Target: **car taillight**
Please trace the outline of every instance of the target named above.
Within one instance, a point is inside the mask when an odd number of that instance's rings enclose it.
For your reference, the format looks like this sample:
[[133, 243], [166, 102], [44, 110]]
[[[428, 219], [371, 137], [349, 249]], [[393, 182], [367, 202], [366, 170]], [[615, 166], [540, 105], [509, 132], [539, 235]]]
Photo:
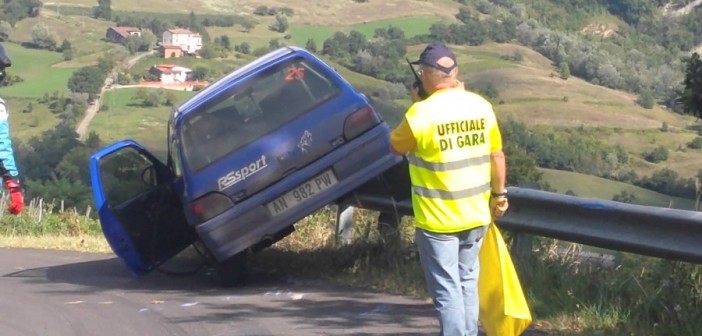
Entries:
[[233, 203], [231, 199], [225, 195], [220, 193], [210, 193], [192, 202], [192, 211], [199, 223], [204, 222], [220, 214], [233, 206]]
[[367, 105], [348, 116], [344, 123], [344, 137], [347, 141], [354, 138], [377, 125], [381, 122], [381, 119], [371, 106]]

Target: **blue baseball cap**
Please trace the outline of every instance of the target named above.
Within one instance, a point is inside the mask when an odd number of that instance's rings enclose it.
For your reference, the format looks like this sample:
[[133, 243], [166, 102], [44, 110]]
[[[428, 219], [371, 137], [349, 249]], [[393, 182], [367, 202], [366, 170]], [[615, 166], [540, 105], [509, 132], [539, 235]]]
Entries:
[[419, 60], [411, 63], [417, 65], [424, 65], [438, 69], [447, 74], [457, 67], [457, 63], [455, 55], [446, 45], [439, 43], [431, 43], [424, 49], [420, 55]]

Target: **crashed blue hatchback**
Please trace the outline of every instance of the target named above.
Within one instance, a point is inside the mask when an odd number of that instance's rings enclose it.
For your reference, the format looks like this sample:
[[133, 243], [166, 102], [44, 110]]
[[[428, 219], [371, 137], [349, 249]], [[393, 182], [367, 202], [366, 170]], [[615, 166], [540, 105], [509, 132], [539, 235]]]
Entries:
[[93, 194], [104, 234], [114, 253], [122, 259], [130, 271], [137, 275], [148, 273], [192, 244], [198, 243], [216, 263], [216, 269], [227, 282], [235, 282], [245, 274], [245, 256], [248, 251], [264, 248], [290, 234], [296, 222], [326, 205], [337, 202], [356, 188], [398, 163], [401, 158], [389, 152], [389, 128], [365, 96], [357, 91], [332, 68], [303, 48], [285, 47], [269, 53], [242, 67], [204, 89], [174, 109], [168, 124], [166, 162], [160, 161], [137, 142], [127, 139], [108, 145], [91, 156], [90, 165]]

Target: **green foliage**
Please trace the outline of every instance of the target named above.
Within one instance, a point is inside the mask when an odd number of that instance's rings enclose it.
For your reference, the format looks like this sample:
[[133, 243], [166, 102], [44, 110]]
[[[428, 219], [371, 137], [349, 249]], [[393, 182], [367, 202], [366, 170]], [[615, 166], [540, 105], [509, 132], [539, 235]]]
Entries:
[[699, 136], [692, 140], [693, 141], [688, 142], [687, 147], [694, 149], [701, 149], [702, 147], [702, 137], [699, 137]]
[[623, 190], [618, 194], [614, 195], [612, 199], [614, 201], [626, 203], [630, 203], [634, 204], [638, 202], [638, 198], [637, 198], [636, 194], [630, 192], [625, 190]]
[[98, 6], [94, 7], [93, 13], [93, 17], [95, 18], [99, 18], [107, 20], [111, 20], [112, 18], [111, 0], [98, 0]]
[[305, 49], [309, 50], [310, 52], [315, 53], [317, 52], [317, 46], [315, 40], [310, 38], [311, 39], [308, 39], [305, 45]]
[[[520, 277], [525, 288], [533, 316], [578, 316], [572, 323], [577, 324], [578, 334], [590, 335], [696, 335], [702, 328], [702, 323], [698, 322], [702, 316], [702, 266], [662, 259], [649, 258], [610, 251], [599, 252], [605, 257], [614, 257], [612, 262], [597, 259], [593, 260], [580, 255], [585, 250], [584, 246], [539, 238], [538, 245], [533, 248], [535, 255], [526, 258], [520, 268]], [[569, 329], [574, 326], [566, 323]]]
[[567, 62], [561, 62], [559, 66], [559, 74], [561, 79], [567, 80], [570, 76], [570, 69]]
[[78, 237], [86, 235], [90, 235], [97, 236], [102, 234], [100, 223], [94, 217], [95, 211], [88, 212], [89, 207], [81, 208], [68, 207], [64, 202], [62, 211], [61, 206], [61, 201], [57, 200], [48, 202], [41, 199], [31, 199], [26, 208], [22, 214], [17, 216], [6, 214], [4, 209], [0, 209], [0, 235], [7, 236], [45, 236], [49, 235], [58, 236], [67, 236]]
[[7, 40], [13, 29], [10, 23], [6, 21], [1, 21], [0, 19], [0, 41], [7, 41]]
[[39, 15], [40, 9], [43, 4], [40, 0], [14, 0], [10, 1], [4, 1], [2, 8], [0, 8], [2, 11], [2, 19], [9, 22], [13, 26], [18, 22], [23, 19], [29, 17], [35, 17]]
[[288, 21], [287, 16], [281, 13], [275, 15], [275, 21], [270, 27], [271, 30], [281, 33], [283, 33], [288, 30], [289, 25]]
[[544, 187], [543, 173], [537, 168], [536, 161], [532, 156], [528, 155], [524, 149], [519, 147], [519, 145], [511, 142], [507, 142], [504, 147], [507, 163], [507, 185], [514, 186], [522, 185], [528, 183], [536, 183]]
[[33, 43], [37, 48], [50, 50], [52, 51], [56, 49], [57, 39], [53, 32], [49, 28], [46, 24], [40, 22], [32, 28], [31, 34]]
[[328, 56], [354, 71], [380, 79], [392, 82], [410, 83], [413, 75], [405, 69], [406, 64], [402, 62], [406, 54], [406, 43], [404, 31], [396, 27], [390, 27], [386, 29], [376, 29], [373, 40], [368, 40], [363, 33], [353, 30], [348, 35], [340, 31], [336, 32], [333, 36], [324, 41], [321, 54]]
[[655, 99], [652, 92], [650, 90], [646, 89], [639, 94], [639, 95], [636, 101], [637, 104], [642, 107], [648, 109], [652, 109], [655, 103]]
[[683, 82], [684, 86], [684, 90], [681, 92], [679, 101], [683, 106], [684, 112], [702, 119], [702, 60], [698, 53], [694, 53], [686, 62], [686, 71], [685, 78]]
[[235, 47], [235, 51], [239, 52], [243, 54], [250, 54], [251, 52], [251, 48], [250, 44], [246, 42], [242, 42], [242, 43], [236, 46]]
[[97, 66], [91, 66], [78, 69], [68, 81], [68, 87], [71, 92], [78, 93], [85, 93], [89, 94], [89, 99], [91, 100], [95, 99], [100, 92], [106, 78], [106, 73]]
[[533, 157], [539, 167], [578, 172], [621, 181], [631, 180], [632, 176], [628, 155], [621, 147], [607, 144], [599, 140], [595, 130], [583, 129], [560, 129], [544, 130], [528, 129], [525, 125], [513, 120], [502, 120], [501, 127], [504, 143], [514, 143], [523, 149], [525, 153]]
[[649, 162], [656, 163], [662, 162], [667, 160], [669, 156], [669, 151], [666, 147], [660, 146], [656, 148], [649, 152], [644, 154], [644, 159]]

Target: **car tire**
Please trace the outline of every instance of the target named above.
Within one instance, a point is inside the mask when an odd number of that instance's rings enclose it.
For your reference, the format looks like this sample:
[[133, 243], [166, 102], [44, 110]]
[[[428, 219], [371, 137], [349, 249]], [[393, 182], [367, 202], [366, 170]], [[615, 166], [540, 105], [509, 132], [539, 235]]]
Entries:
[[223, 261], [218, 263], [215, 267], [219, 284], [221, 287], [227, 287], [242, 286], [246, 284], [249, 275], [247, 263], [247, 251], [243, 251]]

